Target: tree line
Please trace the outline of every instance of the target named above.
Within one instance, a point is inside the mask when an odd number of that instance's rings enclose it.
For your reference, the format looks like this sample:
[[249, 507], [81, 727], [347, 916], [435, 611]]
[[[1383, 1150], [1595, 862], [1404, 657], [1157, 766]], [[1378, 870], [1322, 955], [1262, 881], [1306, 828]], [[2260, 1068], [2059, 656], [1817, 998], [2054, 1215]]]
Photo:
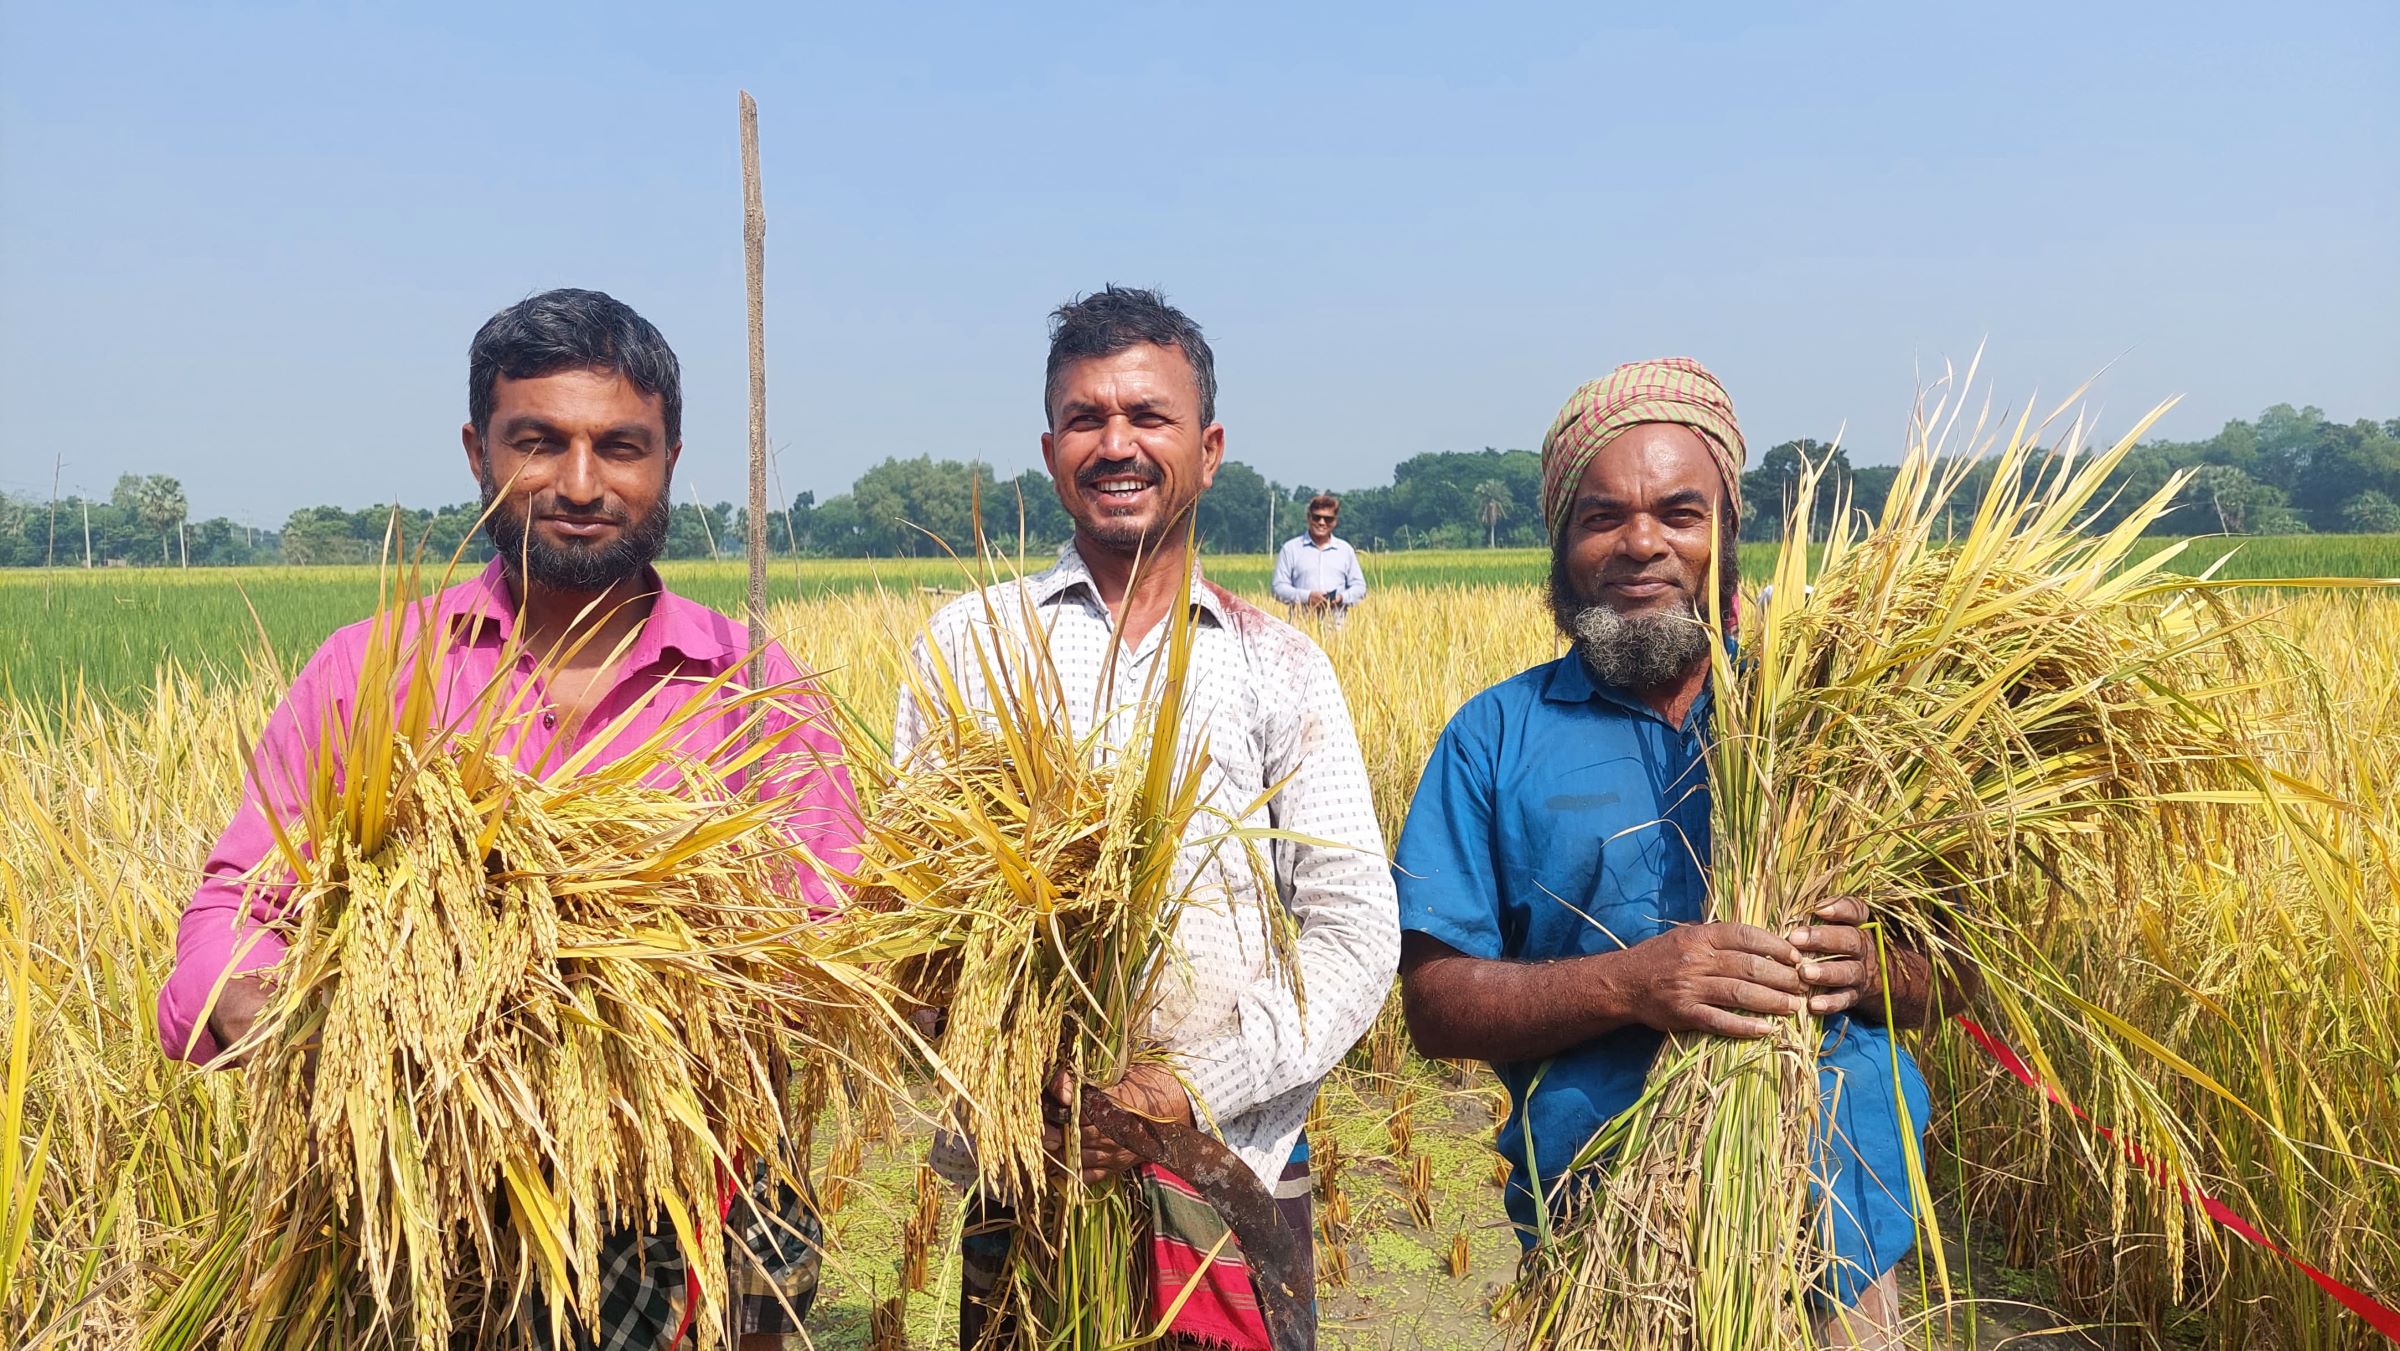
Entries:
[[[2317, 408], [2279, 404], [2200, 441], [2153, 440], [2136, 447], [2118, 471], [2115, 502], [2097, 523], [2105, 527], [2184, 468], [2194, 471], [2167, 523], [2181, 534], [2400, 533], [2400, 419], [2332, 423]], [[246, 527], [221, 517], [192, 522], [181, 484], [163, 475], [125, 475], [105, 500], [70, 496], [51, 501], [0, 494], [0, 566], [187, 566], [360, 563], [379, 559], [396, 509], [320, 506], [297, 509], [274, 531]], [[928, 556], [973, 540], [977, 521], [995, 543], [1046, 551], [1067, 537], [1072, 526], [1039, 469], [1002, 479], [984, 462], [919, 457], [884, 460], [828, 501], [803, 491], [768, 522], [770, 545], [783, 556], [873, 557]], [[1527, 449], [1486, 449], [1413, 455], [1396, 466], [1391, 483], [1341, 491], [1341, 534], [1372, 551], [1542, 545], [1539, 455]], [[1227, 461], [1198, 507], [1198, 529], [1217, 552], [1261, 552], [1298, 533], [1315, 485], [1274, 481], [1244, 462]], [[1771, 446], [1744, 475], [1745, 538], [1770, 540], [1783, 528], [1783, 508], [1806, 463], [1829, 460], [1827, 475], [1859, 510], [1878, 510], [1895, 474], [1890, 465], [1851, 465], [1848, 451], [1803, 438]], [[667, 558], [738, 558], [747, 514], [728, 502], [674, 506]], [[396, 512], [402, 537], [444, 558], [459, 548], [478, 561], [489, 552], [472, 532], [481, 508], [469, 503]]]

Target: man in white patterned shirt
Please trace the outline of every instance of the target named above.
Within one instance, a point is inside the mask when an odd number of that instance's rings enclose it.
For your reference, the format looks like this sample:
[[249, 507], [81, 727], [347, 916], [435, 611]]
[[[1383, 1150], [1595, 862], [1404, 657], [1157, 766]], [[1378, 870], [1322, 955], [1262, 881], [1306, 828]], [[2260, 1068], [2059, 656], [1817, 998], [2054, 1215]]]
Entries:
[[[1397, 971], [1397, 903], [1358, 742], [1332, 667], [1321, 650], [1297, 630], [1204, 579], [1189, 547], [1191, 510], [1222, 462], [1225, 430], [1215, 420], [1214, 358], [1195, 324], [1152, 292], [1111, 287], [1063, 306], [1053, 315], [1042, 454], [1076, 532], [1051, 569], [1001, 587], [1000, 597], [966, 596], [935, 614], [919, 644], [940, 652], [972, 704], [990, 706], [973, 653], [978, 642], [1019, 641], [1027, 615], [1017, 587], [1029, 594], [1081, 733], [1097, 715], [1137, 696], [1162, 653], [1171, 608], [1193, 607], [1185, 748], [1205, 739], [1211, 755], [1202, 794], [1214, 809], [1315, 842], [1275, 840], [1272, 895], [1247, 868], [1203, 845], [1185, 849], [1178, 882], [1212, 902], [1186, 906], [1176, 935], [1190, 978], [1171, 982], [1150, 1032], [1182, 1073], [1140, 1065], [1107, 1092], [1137, 1114], [1209, 1128], [1251, 1166], [1304, 1240], [1310, 1227], [1306, 1157], [1293, 1169], [1295, 1146], [1320, 1080], [1373, 1023]], [[968, 1249], [960, 1344], [976, 1340], [1006, 1234]], [[1268, 972], [1268, 906], [1281, 906], [1296, 921], [1302, 1001]], [[1135, 1159], [1089, 1126], [1079, 1143], [1088, 1176], [1123, 1173]], [[894, 754], [905, 756], [923, 735], [922, 712], [904, 695], [896, 725]], [[936, 1153], [957, 1172], [954, 1141]], [[1248, 810], [1275, 784], [1283, 789], [1256, 811]]]

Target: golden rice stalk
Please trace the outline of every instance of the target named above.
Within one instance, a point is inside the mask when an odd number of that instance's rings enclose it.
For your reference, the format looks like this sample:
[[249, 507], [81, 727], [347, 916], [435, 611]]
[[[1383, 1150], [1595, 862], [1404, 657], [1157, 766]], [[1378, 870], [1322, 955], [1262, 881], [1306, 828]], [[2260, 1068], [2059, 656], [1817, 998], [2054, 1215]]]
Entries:
[[[1767, 593], [1743, 612], [1738, 657], [1720, 640], [1712, 674], [1710, 917], [1788, 930], [1835, 896], [1864, 898], [1882, 941], [1979, 967], [1988, 985], [1986, 1020], [2007, 1030], [2034, 1066], [2057, 1078], [2052, 1048], [2075, 1047], [2090, 1066], [2075, 1095], [2139, 1137], [2164, 1176], [2191, 1175], [2193, 1140], [2152, 1078], [2162, 1069], [2214, 1085], [2155, 1036], [2089, 1001], [2049, 960], [2057, 914], [2083, 896], [2113, 894], [2166, 859], [2219, 856], [2306, 831], [2289, 802], [2318, 795], [2276, 773], [2271, 746], [2244, 713], [2274, 665], [2247, 622], [2213, 601], [2205, 584], [2160, 572], [2174, 548], [2136, 563], [2131, 546], [2168, 509], [2181, 482], [2172, 480], [2107, 532], [2086, 532], [2099, 490], [2158, 412], [2104, 453], [2039, 456], [2023, 420], [1989, 463], [1941, 453], [1950, 427], [1939, 411], [1920, 419], [1880, 523], [1862, 535], [1845, 510], [1814, 565], [1806, 530], [1819, 484], [1803, 481]], [[1802, 1015], [1755, 1043], [1688, 1034], [1668, 1038], [1639, 1101], [1600, 1132], [1546, 1200], [1545, 1229], [1522, 1277], [1516, 1338], [1534, 1347], [1748, 1351], [1813, 1345], [1811, 1300], [1831, 1261], [1829, 1221], [1812, 1183], [1819, 1117], [1819, 1020]], [[1911, 1151], [1908, 1186], [1931, 1231], [1922, 1167]], [[2122, 1198], [2129, 1164], [2096, 1159]], [[2173, 1256], [2189, 1236], [2180, 1212], [2166, 1236]], [[1976, 468], [1990, 471], [1979, 500], [1963, 492]]]
[[[1200, 801], [1207, 747], [1182, 741], [1192, 620], [1185, 606], [1171, 607], [1161, 656], [1147, 685], [1079, 730], [1046, 645], [1046, 624], [1022, 592], [985, 590], [986, 616], [972, 658], [995, 707], [976, 707], [939, 651], [906, 676], [928, 732], [904, 765], [854, 765], [870, 819], [851, 904], [839, 923], [846, 951], [887, 964], [912, 1003], [944, 1011], [935, 1069], [953, 1093], [952, 1124], [973, 1143], [982, 1193], [1014, 1209], [1014, 1238], [995, 1331], [1026, 1347], [1116, 1348], [1153, 1335], [1133, 1263], [1138, 1228], [1133, 1187], [1116, 1179], [1088, 1188], [1074, 1172], [1079, 1116], [1062, 1124], [1069, 1157], [1052, 1160], [1043, 1147], [1045, 1088], [1062, 1066], [1081, 1084], [1112, 1085], [1137, 1063], [1164, 1063], [1147, 1030], [1165, 982], [1180, 978], [1175, 936], [1189, 852], [1231, 845], [1260, 866], [1249, 836]], [[1288, 917], [1271, 936], [1284, 978], [1294, 978]], [[1022, 603], [1016, 624], [1003, 624], [999, 606]]]
[[[699, 688], [634, 752], [602, 767], [571, 760], [547, 777], [520, 772], [506, 754], [524, 714], [496, 683], [468, 711], [434, 706], [450, 625], [433, 622], [410, 573], [375, 623], [348, 727], [330, 730], [269, 864], [294, 878], [270, 1006], [247, 1041], [252, 1141], [235, 1174], [215, 1242], [151, 1328], [152, 1346], [321, 1347], [519, 1343], [535, 1324], [595, 1321], [603, 1240], [665, 1216], [698, 1280], [704, 1345], [726, 1324], [721, 1190], [747, 1160], [799, 1176], [809, 1112], [832, 1074], [876, 1067], [897, 1018], [858, 969], [821, 957], [819, 927], [796, 883], [807, 862], [779, 827], [775, 803], [727, 784], [773, 749], [740, 736], [714, 755], [674, 750], [721, 687]], [[778, 691], [728, 697], [754, 720]], [[608, 745], [623, 726], [599, 729], [591, 745]]]

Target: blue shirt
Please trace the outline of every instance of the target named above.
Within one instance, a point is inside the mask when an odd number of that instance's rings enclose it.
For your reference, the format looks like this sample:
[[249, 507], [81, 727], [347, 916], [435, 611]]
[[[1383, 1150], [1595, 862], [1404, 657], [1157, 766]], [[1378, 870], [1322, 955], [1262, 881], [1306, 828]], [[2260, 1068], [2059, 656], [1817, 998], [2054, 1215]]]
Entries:
[[1272, 582], [1273, 595], [1288, 604], [1300, 604], [1314, 594], [1331, 591], [1337, 603], [1344, 606], [1357, 605], [1366, 595], [1366, 582], [1353, 546], [1336, 536], [1320, 549], [1306, 533], [1286, 542], [1279, 553]]
[[[1597, 685], [1573, 652], [1476, 695], [1449, 722], [1424, 770], [1394, 856], [1402, 925], [1474, 958], [1543, 961], [1626, 948], [1704, 915], [1710, 819], [1702, 736], [1708, 708], [1705, 692], [1679, 730], [1624, 691]], [[1845, 1304], [1908, 1251], [1916, 1231], [1893, 1087], [1896, 1071], [1920, 1145], [1930, 1103], [1916, 1065], [1883, 1028], [1837, 1016], [1827, 1020], [1820, 1076], [1828, 1115], [1819, 1181], [1830, 1187], [1837, 1266], [1831, 1292]], [[1526, 1243], [1534, 1242], [1534, 1198], [1525, 1174], [1528, 1135], [1545, 1190], [1601, 1125], [1634, 1102], [1664, 1035], [1637, 1025], [1615, 1031], [1544, 1061], [1493, 1065], [1513, 1103], [1497, 1145], [1513, 1167], [1506, 1204]]]

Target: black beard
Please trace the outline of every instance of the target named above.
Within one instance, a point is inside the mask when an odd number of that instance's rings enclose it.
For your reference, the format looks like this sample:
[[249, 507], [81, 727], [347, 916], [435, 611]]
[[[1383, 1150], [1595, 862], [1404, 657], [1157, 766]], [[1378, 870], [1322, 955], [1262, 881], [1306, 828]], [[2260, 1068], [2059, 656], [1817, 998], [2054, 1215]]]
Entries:
[[671, 528], [671, 500], [664, 490], [650, 513], [625, 528], [613, 542], [589, 547], [554, 547], [529, 532], [527, 515], [512, 512], [505, 502], [494, 505], [500, 491], [486, 457], [481, 475], [482, 503], [485, 510], [483, 532], [495, 551], [521, 578], [557, 591], [573, 594], [602, 593], [617, 583], [639, 577], [662, 552]]
[[1127, 519], [1107, 515], [1104, 508], [1092, 505], [1094, 484], [1109, 478], [1135, 477], [1154, 487], [1163, 483], [1163, 475], [1153, 466], [1132, 460], [1110, 460], [1088, 464], [1075, 478], [1079, 503], [1090, 510], [1089, 518], [1075, 517], [1080, 529], [1106, 548], [1129, 553], [1152, 554], [1189, 529], [1191, 512], [1189, 507], [1150, 531]]

